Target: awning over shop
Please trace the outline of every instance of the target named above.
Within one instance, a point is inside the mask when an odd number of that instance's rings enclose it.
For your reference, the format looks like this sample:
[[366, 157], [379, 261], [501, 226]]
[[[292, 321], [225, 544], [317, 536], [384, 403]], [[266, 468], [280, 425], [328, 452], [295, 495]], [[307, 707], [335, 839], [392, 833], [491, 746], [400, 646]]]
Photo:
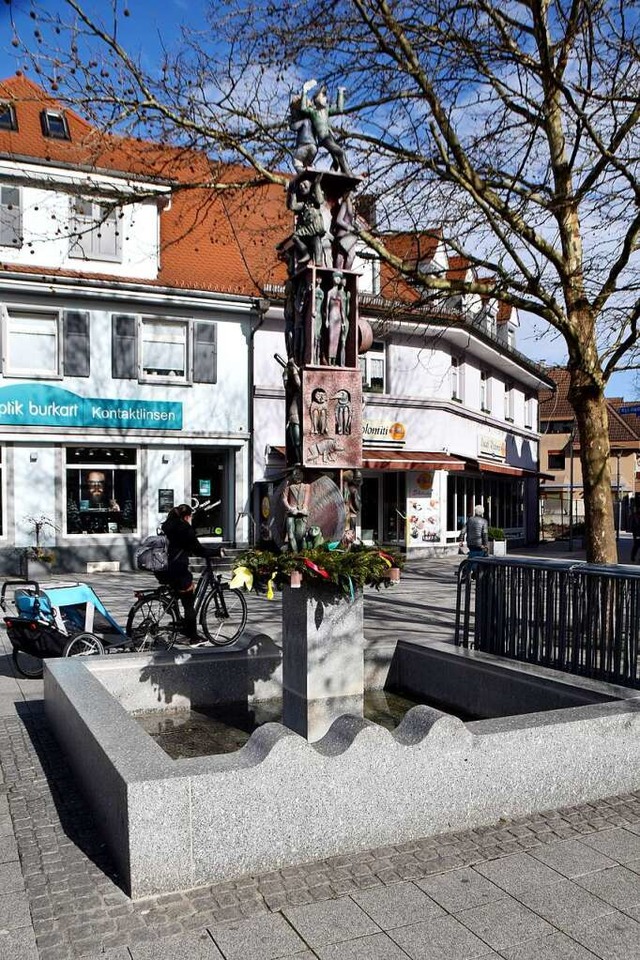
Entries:
[[554, 480], [556, 476], [542, 472], [521, 468], [500, 462], [479, 460], [468, 460], [466, 463], [467, 468], [487, 472], [497, 473], [502, 475], [526, 478], [534, 478], [546, 480]]
[[[451, 471], [461, 471], [465, 469], [465, 461], [444, 453], [433, 453], [427, 452], [372, 448], [364, 447], [362, 468], [376, 470], [417, 471], [428, 469], [441, 469]], [[286, 448], [279, 446], [271, 446], [269, 451], [284, 458]]]
[[363, 465], [365, 469], [408, 471], [416, 471], [428, 469], [441, 469], [451, 471], [461, 471], [465, 469], [465, 461], [444, 453], [435, 453], [415, 451], [363, 448]]

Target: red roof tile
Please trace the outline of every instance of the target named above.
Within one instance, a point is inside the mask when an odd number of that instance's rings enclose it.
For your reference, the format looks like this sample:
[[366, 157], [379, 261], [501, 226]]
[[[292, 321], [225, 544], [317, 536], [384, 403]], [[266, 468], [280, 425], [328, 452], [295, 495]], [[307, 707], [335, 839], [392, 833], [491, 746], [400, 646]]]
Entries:
[[[569, 373], [565, 368], [549, 368], [546, 373], [556, 382], [557, 388], [555, 395], [547, 390], [540, 390], [539, 395], [539, 415], [541, 423], [556, 421], [572, 421], [574, 417], [574, 412], [568, 400], [568, 393], [570, 380]], [[634, 415], [621, 415], [618, 409], [625, 402], [620, 398], [607, 398], [607, 405], [609, 424], [609, 439], [611, 444], [618, 446], [629, 444], [636, 445], [640, 440], [640, 419]]]
[[[251, 185], [256, 179], [255, 171], [235, 165], [213, 165], [204, 153], [117, 136], [97, 130], [71, 110], [65, 109], [71, 140], [45, 138], [39, 117], [43, 109], [64, 109], [31, 80], [21, 76], [0, 82], [0, 98], [15, 103], [18, 122], [18, 131], [0, 131], [0, 156], [84, 167], [121, 174], [171, 182], [174, 187], [171, 206], [161, 214], [162, 252], [158, 283], [166, 286], [256, 295], [265, 283], [284, 283], [284, 267], [276, 260], [275, 247], [292, 229], [291, 215], [286, 209], [283, 187], [273, 184]], [[51, 272], [12, 264], [11, 269], [29, 272]], [[224, 183], [246, 185], [218, 189]], [[66, 275], [87, 275], [69, 271]]]

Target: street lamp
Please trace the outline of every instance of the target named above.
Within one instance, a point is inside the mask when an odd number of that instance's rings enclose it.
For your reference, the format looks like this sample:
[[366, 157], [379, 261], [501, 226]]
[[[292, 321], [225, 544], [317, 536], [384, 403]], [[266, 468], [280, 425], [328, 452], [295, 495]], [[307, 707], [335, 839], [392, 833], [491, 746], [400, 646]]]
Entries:
[[621, 451], [616, 451], [617, 468], [616, 491], [616, 541], [619, 541], [620, 535], [621, 518], [620, 513], [621, 506], [620, 493], [620, 463]]
[[574, 489], [574, 442], [576, 430], [576, 423], [574, 419], [572, 426], [569, 441], [570, 469], [569, 504], [569, 535], [570, 551], [573, 551], [573, 511]]

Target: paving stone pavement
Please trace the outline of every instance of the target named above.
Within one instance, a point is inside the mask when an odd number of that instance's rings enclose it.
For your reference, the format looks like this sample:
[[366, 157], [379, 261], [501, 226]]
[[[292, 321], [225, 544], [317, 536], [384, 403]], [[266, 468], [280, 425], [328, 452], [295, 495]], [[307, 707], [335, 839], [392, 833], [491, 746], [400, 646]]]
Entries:
[[[0, 960], [274, 960], [279, 957], [306, 960], [477, 960], [640, 960], [640, 792], [463, 831], [337, 857], [205, 887], [133, 901], [125, 895], [97, 824], [75, 785], [65, 759], [47, 727], [42, 704], [42, 682], [17, 679], [6, 651], [0, 658]], [[401, 590], [368, 595], [364, 617], [370, 642], [391, 642], [411, 619], [416, 637], [429, 636], [428, 608], [437, 605], [441, 638], [451, 626], [454, 562], [410, 565]], [[131, 601], [131, 575], [93, 577], [106, 604], [121, 618]], [[254, 600], [252, 630], [277, 632], [277, 607], [258, 607]]]

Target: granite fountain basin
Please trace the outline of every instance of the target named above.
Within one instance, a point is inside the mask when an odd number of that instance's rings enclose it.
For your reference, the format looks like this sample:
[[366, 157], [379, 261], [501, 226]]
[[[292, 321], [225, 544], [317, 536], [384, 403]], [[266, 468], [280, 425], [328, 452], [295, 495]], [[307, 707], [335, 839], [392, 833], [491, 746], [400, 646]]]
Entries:
[[[152, 710], [174, 712], [217, 703], [267, 701], [282, 694], [278, 653], [192, 651], [158, 656], [116, 655], [47, 661], [45, 673], [45, 706], [48, 719], [103, 830], [126, 891], [134, 898], [197, 886], [354, 851], [480, 825], [640, 788], [640, 700], [638, 692], [457, 650], [446, 644], [418, 645], [400, 641], [386, 669], [372, 671], [378, 681], [439, 704], [441, 710], [425, 704], [412, 707], [393, 731], [359, 717], [344, 715], [321, 740], [311, 743], [279, 723], [268, 723], [254, 731], [245, 746], [233, 753], [172, 760], [137, 723], [135, 714]], [[463, 713], [485, 718], [466, 723], [445, 711], [454, 706]]]

